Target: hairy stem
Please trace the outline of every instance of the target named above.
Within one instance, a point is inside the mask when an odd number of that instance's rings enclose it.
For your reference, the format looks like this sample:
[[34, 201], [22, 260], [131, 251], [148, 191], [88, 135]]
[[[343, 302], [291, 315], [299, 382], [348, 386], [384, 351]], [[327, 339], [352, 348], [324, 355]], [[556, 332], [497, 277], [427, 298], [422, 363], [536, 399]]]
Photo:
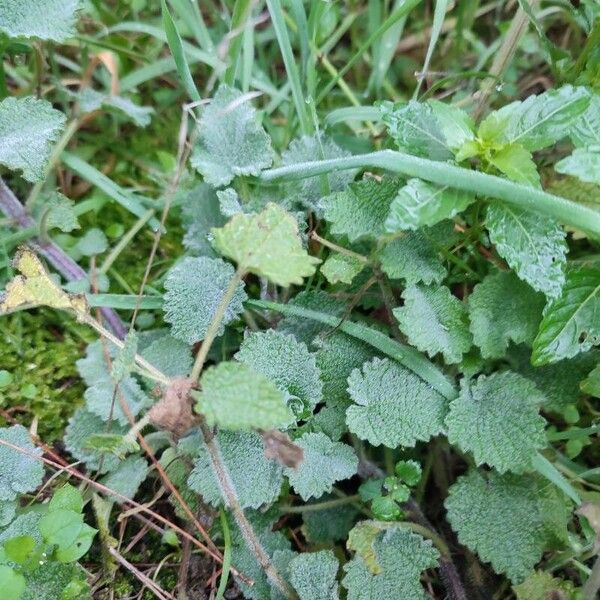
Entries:
[[315, 232], [313, 232], [310, 237], [322, 245], [327, 247], [332, 250], [339, 253], [355, 259], [364, 264], [369, 264], [369, 259], [363, 255], [338, 245], [320, 236]]

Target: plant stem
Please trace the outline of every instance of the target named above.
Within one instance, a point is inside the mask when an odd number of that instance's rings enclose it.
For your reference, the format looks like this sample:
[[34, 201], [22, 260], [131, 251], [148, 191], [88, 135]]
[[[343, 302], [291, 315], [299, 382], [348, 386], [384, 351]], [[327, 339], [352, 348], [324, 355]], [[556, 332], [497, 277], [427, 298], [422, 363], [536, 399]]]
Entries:
[[198, 380], [211, 347], [216, 337], [223, 318], [228, 307], [244, 274], [238, 270], [234, 275], [218, 306], [216, 311], [209, 325], [207, 332], [200, 349], [197, 354], [190, 377], [194, 381]]
[[284, 597], [290, 600], [295, 599], [297, 596], [287, 583], [282, 579], [262, 545], [251, 524], [246, 517], [238, 499], [236, 490], [223, 458], [218, 441], [213, 431], [202, 421], [200, 427], [206, 447], [210, 456], [213, 472], [219, 485], [225, 504], [232, 514], [248, 548], [254, 556], [272, 584], [277, 587]]
[[326, 510], [360, 501], [361, 498], [359, 494], [343, 497], [316, 503], [294, 506], [281, 507], [280, 511], [284, 513], [294, 514]]
[[592, 208], [561, 197], [502, 178], [463, 168], [443, 162], [430, 160], [391, 150], [384, 150], [365, 154], [333, 159], [300, 163], [264, 171], [259, 177], [260, 181], [268, 182], [286, 179], [302, 179], [341, 170], [361, 168], [379, 168], [414, 177], [418, 177], [426, 181], [472, 192], [480, 196], [495, 198], [522, 209], [534, 211], [556, 219], [567, 225], [600, 236], [600, 212]]
[[225, 591], [226, 591], [231, 565], [232, 550], [231, 539], [231, 534], [228, 522], [224, 510], [220, 509], [220, 521], [223, 532], [224, 544], [222, 570], [218, 588], [215, 600], [223, 600]]
[[365, 256], [343, 247], [336, 244], [320, 236], [315, 232], [310, 235], [313, 239], [322, 245], [327, 247], [334, 251], [347, 256], [354, 258], [364, 264], [368, 264], [369, 259]]

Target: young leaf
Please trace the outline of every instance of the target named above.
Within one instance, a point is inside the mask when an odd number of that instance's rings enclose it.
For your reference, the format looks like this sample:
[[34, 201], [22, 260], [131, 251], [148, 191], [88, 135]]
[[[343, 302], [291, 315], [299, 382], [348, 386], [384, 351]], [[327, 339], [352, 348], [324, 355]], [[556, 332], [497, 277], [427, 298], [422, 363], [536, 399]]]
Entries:
[[415, 447], [417, 441], [426, 441], [443, 430], [444, 426], [443, 421], [447, 411], [447, 403], [443, 396], [434, 390], [416, 375], [401, 365], [391, 360], [376, 358], [363, 366], [362, 370], [355, 369], [348, 378], [348, 391], [354, 403], [347, 409], [346, 420], [350, 431], [375, 446], [382, 444], [390, 448], [401, 446]]
[[589, 183], [600, 184], [600, 153], [597, 149], [591, 150], [590, 149], [576, 148], [573, 153], [560, 161], [555, 166], [555, 170], [559, 173], [576, 177], [582, 181]]
[[573, 357], [579, 353], [585, 352], [600, 342], [600, 279], [600, 269], [593, 266], [583, 266], [570, 269], [561, 295], [548, 308], [541, 323], [538, 334], [533, 343], [532, 363], [538, 366]]
[[523, 581], [531, 572], [547, 548], [566, 542], [570, 510], [564, 498], [555, 487], [533, 475], [498, 474], [493, 471], [485, 474], [472, 469], [467, 475], [460, 477], [450, 489], [445, 504], [448, 514], [448, 519], [460, 542], [479, 555], [483, 561], [490, 562], [497, 573], [505, 573], [515, 584]]
[[217, 425], [225, 429], [248, 429], [253, 428], [268, 429], [277, 428], [289, 424], [293, 418], [283, 394], [272, 381], [246, 364], [229, 361], [207, 369], [201, 379], [201, 391], [192, 394], [197, 401], [195, 410], [204, 415], [209, 425]]
[[460, 362], [464, 353], [468, 352], [471, 346], [471, 337], [468, 327], [468, 319], [466, 306], [452, 294], [448, 288], [444, 286], [438, 288], [420, 285], [416, 285], [405, 289], [402, 295], [405, 306], [393, 309], [393, 313], [398, 321], [401, 330], [408, 338], [411, 344], [424, 351], [431, 357], [438, 353], [442, 353], [446, 362], [450, 364]]
[[67, 233], [80, 228], [77, 216], [74, 209], [75, 205], [74, 202], [59, 192], [53, 192], [44, 197], [43, 202], [43, 210], [40, 221], [40, 226], [44, 226], [49, 230], [55, 228]]
[[430, 99], [427, 103], [432, 109], [442, 131], [447, 145], [454, 153], [467, 142], [475, 138], [473, 121], [469, 114], [454, 105]]
[[487, 276], [482, 283], [476, 285], [468, 301], [469, 313], [471, 323], [470, 327], [475, 344], [480, 348], [483, 358], [501, 358], [506, 352], [509, 342], [531, 344], [537, 332], [545, 302], [544, 296], [534, 291], [529, 285], [522, 281], [511, 272], [499, 271]]
[[136, 104], [128, 98], [116, 95], [109, 95], [90, 88], [85, 88], [76, 95], [79, 105], [80, 111], [86, 113], [96, 111], [102, 108], [113, 110], [118, 114], [127, 118], [139, 127], [145, 127], [149, 125], [151, 121], [151, 116], [154, 112], [153, 108], [149, 106], [140, 106]]
[[[275, 461], [268, 460], [265, 456], [262, 438], [257, 433], [250, 431], [241, 432], [219, 431], [217, 438], [224, 461], [241, 504], [243, 508], [258, 508], [273, 501], [278, 497], [283, 481], [282, 467]], [[214, 474], [210, 456], [200, 439], [195, 449], [194, 468], [188, 477], [188, 484], [191, 489], [202, 495], [204, 501], [213, 506], [219, 506], [223, 503], [221, 490]]]
[[538, 171], [532, 155], [530, 151], [517, 144], [511, 144], [503, 147], [491, 155], [489, 162], [510, 179], [519, 183], [540, 188], [540, 179]]
[[486, 224], [491, 240], [497, 251], [507, 262], [520, 278], [528, 283], [537, 291], [543, 292], [549, 299], [559, 297], [564, 281], [564, 267], [568, 250], [565, 240], [565, 233], [559, 223], [551, 219], [541, 218], [537, 214], [500, 203], [493, 203], [488, 206]]
[[467, 208], [475, 199], [473, 195], [467, 192], [446, 186], [442, 187], [417, 179], [410, 179], [405, 186], [401, 188], [391, 203], [389, 213], [385, 222], [385, 230], [392, 233], [403, 230], [416, 230], [423, 226], [432, 226], [443, 220], [453, 217]]
[[273, 152], [269, 136], [257, 122], [255, 111], [241, 92], [226, 85], [220, 85], [211, 103], [204, 111], [198, 125], [199, 136], [191, 157], [191, 165], [198, 170], [206, 182], [216, 187], [228, 185], [236, 175], [258, 175], [262, 169], [269, 167], [272, 163]]
[[35, 457], [41, 457], [42, 451], [34, 446], [26, 429], [20, 425], [14, 425], [7, 428], [0, 428], [0, 501], [14, 500], [20, 494], [31, 492], [41, 485], [44, 472], [43, 463]]
[[4, 0], [0, 5], [0, 31], [12, 38], [37, 38], [43, 40], [50, 40], [60, 43], [65, 41], [76, 33], [75, 27], [76, 17], [81, 4], [80, 0]]
[[338, 481], [352, 477], [356, 472], [358, 465], [358, 460], [352, 448], [340, 442], [332, 442], [324, 433], [306, 433], [294, 442], [304, 450], [304, 458], [301, 464], [296, 468], [287, 468], [283, 471], [288, 477], [293, 488], [305, 501], [313, 497], [318, 498], [324, 494], [332, 491], [333, 484]]
[[265, 277], [277, 285], [287, 287], [291, 284], [301, 284], [304, 277], [312, 275], [319, 260], [309, 255], [303, 247], [298, 234], [298, 225], [293, 216], [274, 203], [269, 203], [261, 213], [249, 215], [245, 214], [237, 214], [222, 228], [212, 230], [214, 237], [213, 246], [222, 255], [233, 260], [242, 272], [251, 272]]
[[315, 354], [309, 352], [305, 344], [297, 341], [292, 335], [273, 330], [251, 333], [245, 337], [235, 358], [271, 380], [287, 397], [288, 404], [297, 418], [305, 418], [310, 415], [322, 398], [322, 384], [320, 378], [320, 372], [316, 364]]
[[576, 600], [576, 591], [572, 582], [555, 577], [551, 573], [544, 571], [536, 571], [528, 576], [526, 580], [512, 588], [516, 595], [516, 600], [530, 600], [563, 599]]
[[488, 376], [482, 375], [474, 382], [461, 381], [461, 390], [459, 396], [451, 402], [446, 421], [448, 440], [460, 447], [462, 451], [473, 453], [477, 466], [485, 463], [496, 468], [501, 474], [506, 471], [521, 472], [531, 469], [531, 460], [538, 450], [546, 446], [547, 442], [544, 430], [546, 421], [539, 413], [539, 409], [545, 400], [532, 382], [518, 374], [511, 372], [502, 372]]
[[[174, 337], [189, 344], [193, 344], [204, 339], [211, 321], [234, 274], [232, 266], [222, 260], [205, 257], [186, 257], [169, 270], [164, 285], [165, 289], [164, 300], [165, 321], [171, 324], [171, 332]], [[242, 282], [237, 288], [234, 296], [226, 310], [217, 335], [222, 335], [226, 325], [236, 318], [243, 310], [243, 302], [247, 299]]]
[[429, 541], [425, 541], [422, 537], [407, 530], [392, 527], [377, 532], [368, 545], [373, 561], [377, 567], [375, 574], [361, 553], [357, 553], [353, 559], [344, 565], [345, 576], [341, 582], [348, 591], [348, 600], [368, 600], [376, 598], [380, 600], [395, 600], [401, 598], [416, 600], [427, 600], [428, 596], [423, 589], [420, 582], [421, 573], [425, 570], [437, 566], [439, 554]]
[[336, 579], [339, 566], [338, 560], [330, 549], [317, 552], [303, 553], [292, 559], [289, 564], [290, 582], [298, 594], [300, 600], [338, 600], [338, 584]]
[[396, 178], [384, 178], [381, 182], [372, 177], [365, 177], [363, 180], [350, 184], [345, 190], [329, 195], [320, 202], [324, 212], [324, 218], [331, 223], [331, 233], [335, 235], [346, 235], [351, 243], [361, 239], [377, 240], [384, 232], [384, 224], [392, 203], [398, 191], [400, 183]]
[[11, 598], [13, 600], [19, 600], [21, 599], [26, 587], [26, 581], [23, 575], [7, 565], [0, 565], [0, 586], [7, 598]]
[[363, 270], [365, 263], [356, 257], [339, 253], [332, 253], [323, 264], [320, 270], [323, 275], [331, 284], [342, 283], [351, 284], [355, 277]]

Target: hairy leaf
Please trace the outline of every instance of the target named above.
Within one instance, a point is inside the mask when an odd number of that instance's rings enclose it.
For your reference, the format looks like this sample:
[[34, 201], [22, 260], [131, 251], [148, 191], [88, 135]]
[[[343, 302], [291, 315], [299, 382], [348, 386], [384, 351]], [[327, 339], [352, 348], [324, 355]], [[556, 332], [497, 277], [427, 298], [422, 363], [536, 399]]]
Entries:
[[291, 584], [297, 592], [300, 600], [338, 600], [338, 586], [336, 578], [339, 567], [338, 560], [331, 550], [318, 552], [304, 553], [297, 556], [290, 561], [289, 567]]
[[189, 345], [179, 340], [172, 336], [165, 330], [158, 330], [151, 332], [143, 332], [140, 336], [140, 344], [142, 357], [169, 377], [178, 377], [187, 376], [191, 371], [193, 359], [191, 350]]
[[462, 451], [473, 453], [477, 466], [485, 463], [496, 468], [501, 473], [508, 471], [521, 472], [531, 469], [531, 461], [536, 452], [547, 445], [544, 429], [547, 421], [539, 414], [539, 410], [545, 399], [532, 382], [522, 376], [512, 372], [502, 372], [488, 376], [482, 375], [474, 382], [461, 381], [461, 390], [459, 396], [450, 403], [450, 409], [445, 421], [448, 430], [447, 435], [450, 442], [459, 446]]
[[398, 321], [401, 330], [408, 338], [411, 344], [424, 351], [431, 357], [438, 353], [442, 353], [447, 364], [460, 362], [464, 353], [468, 352], [471, 346], [471, 337], [468, 327], [468, 319], [466, 306], [452, 294], [448, 288], [444, 286], [438, 288], [416, 285], [405, 289], [402, 295], [405, 306], [393, 309], [394, 315]]
[[[140, 486], [146, 478], [148, 473], [148, 464], [144, 458], [137, 456], [131, 456], [119, 463], [119, 466], [108, 475], [101, 480], [102, 484], [121, 495], [131, 499], [135, 496]], [[122, 498], [114, 495], [113, 500], [120, 502]]]
[[151, 116], [154, 112], [154, 108], [147, 106], [140, 106], [134, 103], [131, 99], [116, 95], [110, 95], [99, 92], [90, 88], [86, 88], [76, 95], [79, 102], [80, 111], [85, 112], [92, 112], [103, 108], [115, 110], [120, 114], [128, 118], [136, 125], [140, 127], [145, 127], [151, 123]]
[[[358, 515], [358, 510], [351, 505], [343, 505], [321, 510], [316, 510], [304, 511], [302, 515], [303, 523], [302, 532], [309, 541], [316, 544], [325, 544], [346, 539], [350, 530], [351, 530]], [[324, 495], [317, 502], [335, 498], [335, 496]]]
[[26, 576], [27, 586], [25, 593], [19, 600], [91, 600], [91, 596], [86, 579], [86, 573], [78, 563], [64, 564], [51, 561], [45, 561], [38, 568], [28, 571]]
[[416, 375], [401, 365], [388, 359], [375, 359], [363, 366], [362, 370], [354, 369], [348, 379], [348, 390], [354, 404], [347, 409], [346, 418], [349, 429], [360, 438], [376, 446], [382, 444], [394, 449], [400, 445], [411, 447], [418, 441], [426, 441], [443, 430], [443, 422], [447, 409], [447, 403], [443, 396], [434, 390]]
[[332, 253], [323, 264], [320, 269], [322, 274], [331, 284], [342, 283], [351, 284], [355, 277], [363, 270], [365, 263], [356, 257], [340, 253]]
[[226, 85], [221, 85], [210, 104], [204, 111], [198, 125], [199, 136], [191, 156], [191, 163], [203, 176], [206, 182], [216, 187], [228, 185], [236, 175], [258, 175], [261, 170], [271, 165], [273, 153], [269, 136], [257, 122], [255, 111], [241, 92]]
[[543, 571], [536, 571], [528, 576], [527, 579], [520, 584], [513, 587], [517, 600], [546, 600], [555, 599], [576, 600], [575, 592], [575, 588], [572, 582], [553, 577], [551, 573]]
[[600, 152], [597, 148], [593, 150], [580, 148], [576, 148], [573, 153], [560, 161], [555, 166], [555, 170], [559, 173], [576, 177], [582, 181], [589, 183], [600, 184]]
[[593, 146], [598, 146], [600, 143], [600, 94], [596, 92], [589, 92], [590, 100], [588, 107], [574, 122], [569, 130], [569, 135], [574, 145], [578, 148], [583, 148]]

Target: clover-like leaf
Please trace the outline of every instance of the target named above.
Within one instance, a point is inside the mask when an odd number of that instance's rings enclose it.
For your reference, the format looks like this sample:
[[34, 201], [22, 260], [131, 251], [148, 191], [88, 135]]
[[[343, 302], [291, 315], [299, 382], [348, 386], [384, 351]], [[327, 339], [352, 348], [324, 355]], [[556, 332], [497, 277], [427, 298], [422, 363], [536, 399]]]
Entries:
[[233, 260], [242, 272], [251, 272], [265, 277], [277, 285], [287, 287], [291, 284], [301, 284], [304, 277], [311, 276], [320, 260], [309, 255], [303, 247], [298, 232], [298, 226], [295, 218], [278, 205], [270, 202], [260, 214], [236, 214], [224, 227], [212, 230], [214, 237], [213, 246], [222, 255]]
[[522, 472], [531, 468], [531, 461], [537, 451], [547, 445], [544, 429], [547, 421], [539, 414], [539, 410], [545, 399], [532, 382], [517, 373], [503, 372], [488, 376], [482, 375], [474, 382], [461, 381], [461, 390], [459, 396], [450, 403], [450, 409], [445, 421], [448, 429], [447, 435], [450, 442], [458, 445], [464, 452], [472, 452], [477, 466], [485, 463], [496, 468], [501, 473], [507, 471]]
[[226, 85], [221, 85], [214, 96], [213, 100], [204, 111], [198, 125], [199, 136], [191, 157], [191, 163], [201, 174], [206, 182], [216, 187], [228, 185], [236, 175], [258, 175], [262, 169], [269, 167], [272, 163], [273, 153], [269, 136], [257, 121], [256, 112], [241, 92]]
[[466, 306], [452, 294], [446, 286], [438, 287], [416, 285], [405, 289], [402, 295], [404, 302], [404, 306], [392, 310], [398, 322], [401, 330], [408, 338], [412, 345], [432, 356], [438, 353], [442, 353], [447, 364], [460, 362], [464, 353], [468, 352], [471, 346], [471, 336], [468, 326], [468, 319]]
[[286, 468], [284, 472], [288, 477], [293, 488], [305, 501], [313, 497], [319, 497], [328, 492], [332, 492], [332, 487], [335, 482], [352, 477], [356, 472], [358, 465], [358, 459], [352, 448], [340, 442], [333, 442], [324, 433], [307, 433], [294, 441], [304, 452], [304, 459], [297, 468]]
[[449, 521], [460, 542], [479, 555], [483, 561], [490, 562], [496, 572], [506, 574], [515, 584], [523, 581], [532, 571], [546, 549], [562, 544], [567, 540], [567, 525], [570, 515], [570, 508], [555, 487], [533, 475], [499, 474], [493, 471], [485, 474], [472, 469], [468, 474], [459, 478], [449, 491], [449, 495], [445, 502]]
[[[165, 320], [171, 324], [171, 332], [174, 337], [189, 344], [193, 344], [204, 339], [214, 315], [234, 275], [234, 270], [231, 265], [220, 259], [204, 257], [186, 257], [170, 269], [165, 280], [164, 308]], [[226, 309], [217, 335], [222, 335], [226, 325], [236, 318], [243, 310], [243, 302], [247, 299], [242, 282], [237, 288], [234, 296]]]
[[195, 410], [203, 414], [210, 425], [217, 425], [225, 429], [242, 429], [259, 428], [268, 430], [289, 424], [293, 418], [284, 396], [273, 381], [244, 363], [229, 361], [207, 369], [201, 379], [201, 391], [191, 393], [197, 401]]
[[400, 445], [410, 447], [415, 446], [417, 441], [426, 441], [443, 430], [447, 406], [446, 400], [415, 374], [399, 364], [388, 359], [375, 359], [363, 366], [362, 370], [354, 369], [348, 379], [348, 391], [354, 403], [347, 409], [346, 420], [350, 431], [375, 446], [382, 444], [390, 448], [395, 448]]
[[300, 600], [338, 600], [338, 586], [336, 578], [339, 567], [338, 560], [331, 549], [317, 552], [303, 553], [293, 558], [289, 563], [290, 582], [298, 594]]

